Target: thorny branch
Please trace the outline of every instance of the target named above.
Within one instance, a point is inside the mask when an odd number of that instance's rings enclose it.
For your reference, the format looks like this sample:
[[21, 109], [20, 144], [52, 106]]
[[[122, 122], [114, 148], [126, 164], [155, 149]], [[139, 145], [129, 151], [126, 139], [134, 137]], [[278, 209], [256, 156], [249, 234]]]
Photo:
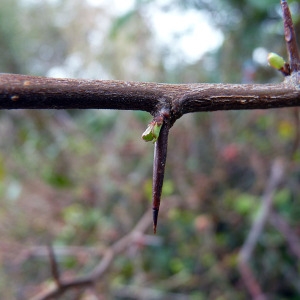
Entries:
[[[300, 62], [293, 23], [286, 0], [281, 0], [283, 14], [285, 39], [289, 58], [290, 75], [286, 77], [283, 83], [275, 85], [223, 84], [180, 84], [174, 85], [150, 83], [141, 83], [118, 81], [95, 81], [46, 78], [22, 75], [0, 74], [0, 109], [19, 109], [23, 108], [40, 109], [69, 109], [73, 108], [86, 109], [91, 108], [133, 110], [141, 110], [151, 113], [156, 118], [161, 117], [163, 124], [160, 135], [155, 146], [153, 184], [153, 219], [154, 233], [156, 228], [166, 160], [168, 133], [170, 128], [178, 118], [187, 113], [205, 111], [248, 109], [261, 109], [300, 106], [300, 83], [299, 76]], [[53, 252], [50, 251], [53, 277], [56, 284], [53, 289], [34, 298], [36, 300], [44, 300], [59, 296], [72, 287], [82, 287], [91, 285], [102, 276], [112, 263], [114, 257], [128, 247], [133, 241], [137, 233], [142, 232], [150, 225], [150, 219], [147, 214], [142, 218], [133, 231], [114, 244], [107, 250], [98, 266], [87, 276], [69, 281], [65, 281], [60, 278]], [[264, 297], [261, 289], [254, 277], [248, 264], [259, 235], [262, 231], [271, 206], [273, 194], [283, 175], [283, 168], [277, 160], [273, 166], [269, 183], [262, 200], [261, 215], [254, 224], [246, 241], [240, 252], [240, 270], [251, 295], [256, 299], [263, 299]], [[287, 229], [283, 224], [277, 221], [282, 231]], [[167, 110], [167, 115], [161, 113]]]
[[[282, 0], [281, 4], [283, 12], [284, 30], [289, 62], [286, 67], [288, 71], [284, 72], [286, 76], [283, 83], [274, 85], [258, 84], [254, 85], [244, 84], [167, 84], [116, 81], [56, 79], [19, 75], [0, 74], [0, 109], [18, 109], [22, 108], [43, 109], [69, 109], [76, 108], [85, 109], [92, 108], [130, 110], [141, 110], [151, 113], [154, 117], [153, 122], [163, 122], [161, 136], [159, 137], [155, 146], [153, 173], [153, 227], [155, 233], [161, 196], [167, 152], [168, 131], [177, 119], [187, 113], [205, 111], [249, 109], [261, 109], [300, 106], [300, 83], [298, 71], [300, 67], [300, 62], [293, 23], [287, 2]], [[167, 117], [161, 112], [167, 112]]]

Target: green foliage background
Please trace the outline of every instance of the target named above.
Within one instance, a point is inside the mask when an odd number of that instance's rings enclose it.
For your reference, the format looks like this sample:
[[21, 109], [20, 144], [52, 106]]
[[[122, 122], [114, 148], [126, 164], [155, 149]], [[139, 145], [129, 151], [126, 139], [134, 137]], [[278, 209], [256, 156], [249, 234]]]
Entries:
[[[36, 111], [17, 110], [0, 112], [0, 299], [27, 299], [52, 283], [48, 259], [44, 246], [51, 242], [58, 250], [58, 261], [66, 277], [88, 273], [100, 258], [94, 253], [108, 246], [129, 232], [147, 209], [150, 213], [153, 145], [144, 143], [140, 137], [151, 119], [148, 113], [87, 110], [83, 111]], [[148, 291], [150, 296], [142, 299], [250, 299], [249, 294], [242, 281], [237, 266], [237, 256], [257, 215], [272, 163], [277, 157], [284, 161], [288, 169], [286, 177], [274, 199], [274, 208], [299, 237], [300, 224], [299, 181], [300, 177], [299, 118], [297, 109], [201, 113], [185, 116], [179, 120], [171, 130], [164, 188], [163, 204], [167, 209], [160, 214], [158, 235], [152, 239], [152, 228], [147, 232], [149, 243], [129, 250], [116, 258], [109, 271], [96, 288], [98, 299], [141, 299], [133, 293], [124, 297], [124, 291]], [[0, 71], [49, 76], [54, 73], [76, 78], [116, 79], [163, 82], [280, 82], [282, 78], [267, 66], [253, 61], [253, 53], [258, 49], [265, 49], [285, 56], [285, 49], [279, 1], [236, 0], [136, 1], [134, 8], [117, 15], [115, 6], [96, 8], [81, 0], [49, 1], [0, 0]], [[210, 17], [213, 26], [223, 32], [224, 40], [220, 48], [206, 54], [196, 62], [189, 63], [183, 58], [169, 65], [172, 46], [161, 46], [156, 40], [146, 13], [154, 5], [165, 11], [180, 10], [199, 10]], [[254, 274], [269, 299], [300, 299], [299, 258], [291, 252], [285, 236], [281, 234], [268, 222], [250, 261]], [[300, 7], [298, 1], [289, 1], [299, 33]], [[76, 299], [86, 299], [95, 291], [77, 292]], [[75, 299], [74, 293], [64, 295], [63, 299]], [[205, 43], [200, 37], [194, 43]]]

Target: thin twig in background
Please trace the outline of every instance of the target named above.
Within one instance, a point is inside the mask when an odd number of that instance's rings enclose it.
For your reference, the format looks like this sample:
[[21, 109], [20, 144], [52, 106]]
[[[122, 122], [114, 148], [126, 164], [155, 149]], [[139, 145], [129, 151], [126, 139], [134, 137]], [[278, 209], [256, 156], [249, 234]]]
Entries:
[[[56, 299], [67, 291], [74, 288], [80, 288], [94, 285], [94, 283], [102, 277], [108, 269], [114, 260], [115, 256], [119, 254], [136, 242], [142, 242], [144, 237], [143, 233], [148, 229], [152, 221], [151, 216], [147, 211], [142, 217], [132, 231], [122, 238], [116, 242], [105, 251], [102, 259], [98, 265], [87, 275], [82, 277], [75, 278], [70, 280], [64, 280], [60, 277], [58, 281], [59, 283], [45, 291], [43, 291], [38, 295], [34, 296], [31, 300], [45, 300]], [[58, 282], [56, 281], [54, 276], [54, 281]]]
[[60, 274], [59, 269], [55, 255], [52, 245], [50, 245], [46, 248], [48, 248], [50, 263], [51, 270], [52, 276], [57, 286], [60, 287], [61, 285], [60, 278]]
[[269, 217], [269, 221], [282, 235], [287, 242], [288, 245], [292, 254], [294, 254], [300, 261], [300, 241], [299, 237], [290, 226], [284, 218], [274, 211], [272, 211]]
[[266, 299], [249, 265], [249, 261], [252, 255], [259, 238], [262, 233], [266, 222], [271, 210], [273, 199], [274, 194], [284, 175], [284, 166], [283, 162], [279, 158], [273, 162], [270, 175], [269, 180], [267, 184], [266, 189], [262, 197], [262, 203], [257, 217], [253, 224], [248, 236], [246, 240], [239, 253], [239, 267], [243, 280], [251, 295], [255, 300], [259, 300]]

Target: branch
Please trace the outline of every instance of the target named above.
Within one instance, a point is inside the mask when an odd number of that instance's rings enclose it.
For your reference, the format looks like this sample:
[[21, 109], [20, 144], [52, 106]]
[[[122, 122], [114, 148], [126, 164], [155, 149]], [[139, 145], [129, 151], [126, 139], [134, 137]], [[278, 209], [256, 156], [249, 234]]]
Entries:
[[101, 109], [136, 110], [146, 111], [154, 114], [165, 107], [171, 107], [172, 118], [176, 120], [184, 114], [192, 112], [224, 110], [231, 110], [264, 109], [285, 107], [300, 106], [300, 92], [297, 81], [293, 76], [287, 76], [282, 84], [169, 84], [117, 81], [67, 79], [60, 79], [10, 74], [0, 74], [0, 109], [88, 109], [92, 108]]

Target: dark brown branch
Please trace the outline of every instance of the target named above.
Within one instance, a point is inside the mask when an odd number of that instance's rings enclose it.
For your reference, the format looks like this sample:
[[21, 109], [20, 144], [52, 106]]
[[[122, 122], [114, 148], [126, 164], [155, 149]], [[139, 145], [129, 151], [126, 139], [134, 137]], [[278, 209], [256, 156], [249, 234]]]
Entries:
[[284, 29], [285, 38], [289, 60], [290, 69], [292, 73], [300, 70], [300, 61], [299, 54], [294, 27], [290, 11], [287, 3], [286, 0], [282, 0], [281, 3], [283, 13]]
[[261, 109], [300, 106], [300, 89], [298, 89], [298, 81], [292, 76], [287, 76], [284, 82], [279, 84], [167, 84], [134, 82], [66, 79], [59, 79], [9, 74], [0, 74], [0, 109], [87, 109], [91, 108], [104, 109], [133, 110], [141, 110], [155, 114], [164, 107], [171, 107], [172, 116], [176, 119], [185, 113], [204, 111], [254, 109]]
[[85, 80], [63, 79], [59, 79], [29, 76], [24, 75], [0, 74], [0, 109], [16, 109], [20, 108], [39, 109], [70, 109], [74, 108], [85, 109], [92, 108], [152, 111], [157, 103], [157, 97], [161, 92], [155, 84], [147, 83], [148, 84], [141, 83], [118, 81]]

